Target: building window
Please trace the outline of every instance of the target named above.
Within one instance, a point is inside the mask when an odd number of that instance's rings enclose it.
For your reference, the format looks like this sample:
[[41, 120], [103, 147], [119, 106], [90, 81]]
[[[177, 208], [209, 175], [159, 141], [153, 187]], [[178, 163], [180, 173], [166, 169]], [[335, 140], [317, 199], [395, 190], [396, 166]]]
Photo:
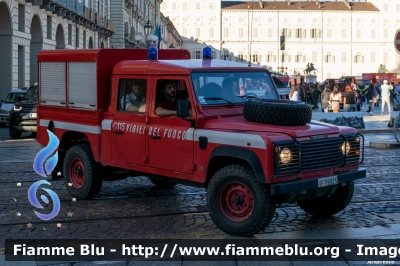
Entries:
[[229, 29], [228, 28], [224, 28], [223, 33], [224, 31], [224, 38], [228, 38], [229, 35], [228, 34]]
[[201, 59], [201, 51], [195, 51], [195, 59]]
[[224, 50], [223, 56], [223, 60], [229, 60], [229, 51], [228, 50]]
[[272, 28], [268, 28], [268, 38], [273, 38], [273, 29]]
[[342, 29], [342, 38], [344, 39], [348, 37], [346, 37], [347, 33], [346, 35], [347, 31], [346, 29]]
[[384, 56], [383, 60], [384, 58], [384, 63], [387, 64], [388, 62], [388, 52], [384, 52]]
[[258, 38], [258, 30], [259, 29], [255, 28], [253, 30], [253, 36], [254, 38]]
[[238, 62], [244, 62], [243, 51], [239, 51], [238, 58]]
[[272, 18], [268, 18], [268, 22], [271, 23], [273, 22], [273, 19]]
[[80, 28], [76, 27], [76, 44], [75, 45], [77, 49], [79, 46], [79, 38], [80, 40], [79, 35], [79, 29]]
[[302, 38], [302, 29], [301, 28], [297, 28], [296, 31], [295, 38]]
[[315, 29], [310, 29], [310, 38], [312, 38], [316, 39], [317, 37], [317, 29], [313, 28]]
[[317, 53], [318, 52], [314, 51], [312, 53], [312, 62], [316, 63], [317, 61]]
[[174, 1], [172, 4], [172, 10], [176, 10], [176, 3]]
[[215, 3], [211, 2], [209, 4], [209, 9], [212, 10], [213, 10], [214, 6], [214, 4]]
[[332, 38], [332, 30], [331, 29], [327, 29], [327, 38]]
[[354, 63], [364, 63], [364, 56], [360, 56], [362, 55], [358, 52], [354, 57]]
[[201, 18], [200, 17], [196, 17], [196, 22], [200, 22], [201, 20]]
[[288, 35], [288, 29], [287, 28], [283, 28], [282, 31], [282, 33], [281, 34], [286, 37], [290, 37]]
[[385, 39], [388, 38], [388, 29], [384, 29], [383, 33], [384, 31], [384, 37]]
[[305, 62], [306, 60], [305, 54], [304, 57], [300, 51], [295, 57], [295, 62], [299, 63], [301, 62]]
[[187, 28], [183, 28], [182, 30], [182, 34], [184, 37], [188, 37], [187, 32]]
[[199, 10], [200, 10], [200, 2], [196, 2], [196, 9]]
[[268, 52], [268, 54], [266, 58], [266, 61], [271, 63], [272, 62], [276, 62], [276, 55], [273, 55], [272, 52]]
[[239, 38], [243, 38], [243, 28], [239, 28]]
[[83, 34], [83, 49], [86, 49], [86, 32], [84, 29]]
[[342, 53], [342, 63], [346, 63], [346, 53], [344, 50]]
[[209, 19], [209, 23], [213, 23], [215, 20], [215, 18], [214, 17], [210, 17]]
[[325, 63], [335, 63], [335, 56], [333, 56], [332, 57], [331, 52], [330, 53], [329, 51], [325, 57]]
[[187, 4], [185, 1], [183, 4], [183, 10], [186, 11], [187, 11]]
[[376, 38], [376, 30], [375, 29], [371, 29], [371, 38], [374, 39]]
[[47, 39], [52, 40], [52, 18], [51, 16], [47, 16]]
[[253, 52], [252, 58], [252, 62], [254, 63], [259, 62], [258, 59], [259, 59], [258, 52], [254, 51], [256, 52]]
[[357, 39], [361, 38], [361, 29], [356, 29], [356, 38], [359, 38]]
[[200, 28], [196, 28], [196, 38], [200, 38]]
[[25, 5], [18, 4], [18, 30], [21, 32], [25, 32]]
[[72, 25], [70, 24], [68, 24], [68, 45], [72, 45]]
[[212, 39], [214, 38], [214, 28], [209, 28], [209, 38]]
[[371, 63], [375, 63], [376, 59], [375, 61], [375, 52], [371, 52]]
[[342, 19], [342, 23], [346, 23], [346, 19]]
[[396, 4], [396, 12], [400, 12], [400, 4]]
[[384, 11], [388, 11], [388, 4], [384, 4]]

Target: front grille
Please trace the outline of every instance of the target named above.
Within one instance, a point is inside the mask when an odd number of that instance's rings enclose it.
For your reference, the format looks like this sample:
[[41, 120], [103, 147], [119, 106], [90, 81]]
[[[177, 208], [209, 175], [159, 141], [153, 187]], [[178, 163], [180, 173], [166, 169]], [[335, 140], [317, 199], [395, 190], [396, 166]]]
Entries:
[[34, 107], [27, 107], [23, 106], [22, 109], [22, 113], [36, 113], [36, 106]]
[[341, 147], [342, 143], [341, 138], [330, 138], [324, 139], [313, 140], [301, 142], [301, 164], [300, 171], [302, 172], [322, 169], [334, 167], [341, 165], [342, 161]]
[[[289, 141], [278, 141], [274, 142], [274, 152], [275, 156], [274, 173], [276, 176], [280, 176], [294, 174], [301, 172], [306, 172], [348, 165], [352, 165], [361, 163], [359, 158], [363, 159], [363, 143], [364, 143], [362, 135], [350, 134], [352, 135], [342, 135], [336, 138], [326, 138], [299, 142], [295, 140]], [[289, 163], [283, 163], [280, 154], [285, 148], [289, 149], [292, 153], [291, 159]], [[347, 146], [342, 145], [347, 142]]]

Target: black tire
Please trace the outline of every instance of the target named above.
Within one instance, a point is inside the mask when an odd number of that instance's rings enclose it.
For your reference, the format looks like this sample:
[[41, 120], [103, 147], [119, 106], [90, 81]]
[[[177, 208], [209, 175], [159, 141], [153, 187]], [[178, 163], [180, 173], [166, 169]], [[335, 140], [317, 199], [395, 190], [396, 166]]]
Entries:
[[9, 127], [9, 134], [12, 139], [18, 139], [20, 138], [22, 133], [14, 129], [12, 125], [11, 124], [10, 122]]
[[150, 177], [149, 176], [149, 180], [156, 186], [162, 188], [170, 188], [175, 186], [177, 184], [172, 182], [167, 181], [154, 178]]
[[400, 142], [400, 116], [396, 116], [398, 117], [394, 118], [393, 130], [395, 138], [396, 138], [397, 142]]
[[312, 108], [307, 104], [300, 102], [288, 100], [279, 100], [257, 99], [251, 99], [244, 103], [244, 118], [249, 121], [255, 122], [259, 122], [269, 124], [289, 126], [293, 126], [304, 125], [311, 121], [312, 113]]
[[[100, 174], [100, 165], [94, 160], [90, 146], [87, 144], [82, 144], [73, 146], [67, 150], [64, 160], [63, 167], [64, 182], [70, 195], [78, 199], [90, 199], [96, 196], [100, 191], [102, 184], [102, 178]], [[72, 186], [68, 185], [72, 183]]]
[[276, 201], [270, 194], [266, 185], [257, 180], [252, 170], [248, 166], [239, 164], [234, 164], [225, 167], [216, 172], [210, 181], [207, 188], [207, 206], [210, 216], [217, 227], [228, 234], [239, 236], [251, 236], [263, 230], [273, 219], [276, 207]]
[[312, 215], [318, 217], [328, 217], [333, 215], [343, 210], [350, 202], [353, 196], [354, 190], [354, 181], [346, 183], [346, 186], [340, 186], [336, 189], [334, 193], [327, 197], [323, 198], [318, 198], [306, 201], [301, 201], [297, 202], [300, 208]]

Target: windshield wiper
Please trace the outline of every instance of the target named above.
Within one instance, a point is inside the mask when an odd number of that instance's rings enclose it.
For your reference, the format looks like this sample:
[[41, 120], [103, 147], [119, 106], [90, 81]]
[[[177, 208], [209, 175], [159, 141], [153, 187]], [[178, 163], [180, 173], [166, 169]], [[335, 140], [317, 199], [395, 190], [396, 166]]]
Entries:
[[225, 101], [233, 106], [235, 106], [235, 105], [234, 103], [223, 98], [217, 97], [207, 97], [202, 99], [207, 100], [212, 100], [216, 101], [221, 100]]

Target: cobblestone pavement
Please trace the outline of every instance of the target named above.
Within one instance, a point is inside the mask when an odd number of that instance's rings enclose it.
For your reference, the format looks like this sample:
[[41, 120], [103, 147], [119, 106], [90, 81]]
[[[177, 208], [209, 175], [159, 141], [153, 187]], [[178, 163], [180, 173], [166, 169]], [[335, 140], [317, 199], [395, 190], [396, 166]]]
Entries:
[[[33, 212], [34, 207], [27, 200], [27, 190], [32, 183], [42, 178], [33, 171], [32, 164], [34, 156], [42, 148], [28, 135], [20, 141], [7, 141], [5, 130], [0, 128], [0, 189], [2, 197], [0, 204], [0, 247], [4, 247], [4, 240], [11, 238], [38, 239], [78, 239], [104, 238], [115, 239], [143, 238], [158, 239], [207, 238], [225, 238], [230, 237], [215, 227], [206, 210], [205, 189], [179, 185], [169, 189], [161, 189], [154, 187], [147, 177], [130, 177], [124, 180], [103, 183], [101, 191], [95, 199], [73, 202], [62, 180], [51, 181], [51, 189], [57, 193], [61, 202], [61, 210], [58, 216], [47, 222], [39, 220]], [[295, 204], [285, 204], [277, 208], [274, 218], [270, 224], [259, 236], [266, 238], [271, 233], [324, 229], [347, 228], [361, 228], [379, 226], [386, 227], [390, 224], [400, 224], [400, 150], [378, 150], [366, 147], [364, 166], [367, 170], [367, 178], [356, 181], [355, 193], [352, 201], [345, 210], [330, 218], [318, 219], [308, 215]], [[379, 139], [385, 141], [393, 139], [391, 134], [374, 135], [366, 134], [366, 142]], [[51, 203], [46, 209], [52, 209]], [[61, 223], [62, 227], [57, 227], [57, 223]], [[32, 223], [32, 227], [28, 227], [28, 223]]]

